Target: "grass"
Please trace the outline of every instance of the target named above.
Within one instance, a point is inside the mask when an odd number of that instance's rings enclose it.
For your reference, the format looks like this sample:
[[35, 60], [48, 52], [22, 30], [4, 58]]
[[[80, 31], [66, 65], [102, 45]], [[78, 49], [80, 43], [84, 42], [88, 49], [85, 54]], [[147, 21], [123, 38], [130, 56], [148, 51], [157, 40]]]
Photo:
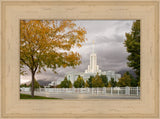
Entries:
[[32, 97], [31, 95], [25, 94], [20, 94], [20, 99], [61, 99], [59, 98], [53, 98], [40, 96], [36, 96]]

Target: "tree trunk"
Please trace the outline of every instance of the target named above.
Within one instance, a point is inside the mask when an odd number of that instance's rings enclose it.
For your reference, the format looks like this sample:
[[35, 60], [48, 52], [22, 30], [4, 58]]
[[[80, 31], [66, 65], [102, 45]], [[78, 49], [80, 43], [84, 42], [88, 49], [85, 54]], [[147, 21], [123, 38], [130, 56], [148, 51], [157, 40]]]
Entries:
[[34, 81], [35, 77], [34, 79], [35, 74], [36, 73], [32, 72], [32, 79], [31, 92], [31, 96], [34, 97]]

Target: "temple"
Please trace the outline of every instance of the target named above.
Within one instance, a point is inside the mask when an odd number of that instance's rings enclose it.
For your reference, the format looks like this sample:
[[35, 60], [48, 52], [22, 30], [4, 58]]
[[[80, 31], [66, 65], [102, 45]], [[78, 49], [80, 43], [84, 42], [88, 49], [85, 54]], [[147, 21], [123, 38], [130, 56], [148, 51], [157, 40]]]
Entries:
[[[89, 63], [88, 68], [88, 69], [84, 71], [86, 72], [70, 72], [66, 73], [66, 75], [67, 79], [71, 81], [72, 83], [73, 84], [76, 79], [77, 81], [78, 76], [80, 75], [85, 81], [89, 79], [91, 77], [89, 76], [94, 76], [98, 73], [100, 75], [106, 75], [108, 79], [108, 81], [110, 81], [112, 77], [115, 81], [118, 81], [119, 78], [121, 78], [121, 74], [115, 73], [115, 71], [110, 70], [106, 71], [102, 71], [100, 70], [98, 65], [97, 64], [97, 56], [94, 50], [95, 50], [95, 44], [93, 40], [92, 49], [92, 53], [90, 55], [90, 65]], [[50, 85], [54, 85], [52, 84], [56, 85], [60, 84], [64, 79], [59, 79], [56, 81], [54, 81], [49, 84]]]

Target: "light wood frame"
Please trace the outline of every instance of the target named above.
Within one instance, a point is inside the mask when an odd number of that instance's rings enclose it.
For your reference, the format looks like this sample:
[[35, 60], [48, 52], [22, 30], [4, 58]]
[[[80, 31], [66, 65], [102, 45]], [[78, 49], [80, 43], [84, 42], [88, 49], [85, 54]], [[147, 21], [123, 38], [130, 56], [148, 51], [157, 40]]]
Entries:
[[[60, 1], [52, 0], [27, 0], [3, 0], [0, 2], [1, 8], [1, 41], [0, 39], [1, 50], [0, 54], [1, 58], [1, 77], [0, 82], [1, 86], [0, 91], [0, 105], [1, 103], [0, 112], [0, 116], [2, 119], [7, 118], [142, 118], [159, 119], [159, 104], [160, 100], [159, 96], [159, 92], [160, 87], [159, 82], [159, 74], [160, 76], [159, 67], [159, 44], [159, 30], [160, 26], [159, 21], [159, 10], [160, 0], [117, 0], [119, 1], [111, 0], [104, 0], [100, 1], [96, 0], [91, 1], [83, 0], [58, 0]], [[19, 56], [19, 41], [20, 31], [19, 27], [20, 23], [20, 19], [98, 19], [123, 19], [137, 19], [141, 20], [141, 96], [139, 100], [132, 99], [128, 100], [122, 99], [112, 99], [100, 100], [95, 99], [91, 100], [19, 100]]]

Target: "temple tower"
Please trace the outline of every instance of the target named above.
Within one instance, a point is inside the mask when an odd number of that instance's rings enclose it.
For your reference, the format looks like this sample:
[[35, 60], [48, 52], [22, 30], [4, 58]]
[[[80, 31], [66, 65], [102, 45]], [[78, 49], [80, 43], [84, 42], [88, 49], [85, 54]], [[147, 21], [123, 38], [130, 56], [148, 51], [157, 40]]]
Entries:
[[101, 71], [100, 69], [99, 71], [99, 66], [97, 64], [97, 58], [96, 54], [94, 50], [95, 50], [95, 43], [93, 40], [92, 49], [92, 53], [90, 55], [90, 65], [88, 65], [88, 69], [84, 71], [86, 72], [84, 73], [100, 73]]

